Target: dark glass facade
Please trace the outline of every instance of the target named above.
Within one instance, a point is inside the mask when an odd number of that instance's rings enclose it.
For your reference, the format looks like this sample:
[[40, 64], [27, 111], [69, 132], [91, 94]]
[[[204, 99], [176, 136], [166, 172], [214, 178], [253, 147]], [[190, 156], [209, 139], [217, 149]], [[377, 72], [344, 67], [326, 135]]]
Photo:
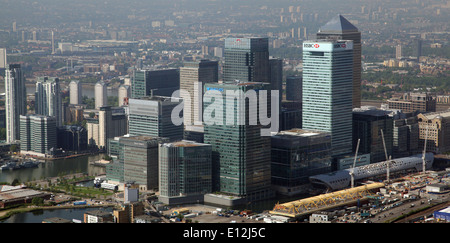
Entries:
[[268, 38], [225, 38], [224, 60], [225, 58], [224, 64], [223, 83], [231, 83], [237, 80], [243, 81], [264, 82], [270, 82], [270, 74], [269, 55]]
[[143, 70], [135, 71], [132, 81], [131, 94], [131, 98], [138, 98], [151, 95], [153, 92], [153, 95], [166, 96], [172, 96], [172, 93], [180, 88], [180, 77], [178, 69], [166, 69], [162, 70]]
[[290, 195], [304, 192], [301, 187], [309, 184], [309, 177], [315, 175], [331, 172], [331, 133], [319, 131], [296, 129], [292, 129], [287, 131], [283, 131], [271, 137], [271, 154], [272, 184], [280, 193]]
[[227, 113], [227, 99], [234, 99], [225, 95], [227, 91], [241, 91], [246, 92], [249, 90], [270, 90], [270, 83], [242, 83], [238, 84], [205, 84], [205, 91], [212, 90], [220, 91], [224, 96], [216, 98], [223, 99], [224, 102], [216, 102], [216, 100], [204, 103], [206, 109], [213, 107], [216, 113], [223, 112], [223, 124], [207, 124], [205, 119], [205, 129], [204, 142], [212, 145], [213, 175], [213, 191], [219, 191], [223, 193], [244, 197], [250, 200], [255, 200], [267, 198], [272, 196], [270, 177], [270, 136], [261, 136], [261, 130], [263, 127], [259, 121], [254, 125], [249, 125], [250, 117], [258, 115], [256, 110], [249, 110], [249, 101], [246, 99], [245, 125], [232, 125], [226, 123], [227, 117], [234, 116], [236, 124], [238, 124], [236, 120], [239, 107], [235, 101], [230, 104], [234, 104], [233, 114]]

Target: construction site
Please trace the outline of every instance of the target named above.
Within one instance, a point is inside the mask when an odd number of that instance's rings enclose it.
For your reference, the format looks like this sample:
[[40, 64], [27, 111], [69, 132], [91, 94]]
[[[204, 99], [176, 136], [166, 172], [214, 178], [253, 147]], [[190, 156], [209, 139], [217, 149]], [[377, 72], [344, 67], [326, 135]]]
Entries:
[[267, 216], [287, 217], [290, 222], [328, 223], [362, 223], [411, 222], [443, 222], [433, 218], [433, 213], [450, 206], [450, 168], [438, 171], [432, 171], [435, 156], [431, 153], [425, 153], [425, 148], [422, 154], [401, 158], [391, 159], [386, 156], [386, 161], [357, 167], [355, 166], [359, 143], [358, 141], [354, 162], [351, 168], [310, 177], [311, 184], [327, 190], [327, 193], [281, 204], [277, 203]]

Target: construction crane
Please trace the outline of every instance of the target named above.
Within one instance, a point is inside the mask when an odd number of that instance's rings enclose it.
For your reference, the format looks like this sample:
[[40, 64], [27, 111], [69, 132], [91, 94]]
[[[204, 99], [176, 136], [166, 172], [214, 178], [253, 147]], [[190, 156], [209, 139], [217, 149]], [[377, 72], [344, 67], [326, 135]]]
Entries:
[[390, 158], [388, 158], [385, 142], [383, 130], [381, 128], [380, 132], [381, 131], [382, 140], [385, 154], [386, 161], [387, 163], [386, 162], [387, 169], [386, 167], [387, 176], [386, 174], [387, 178], [386, 179], [389, 184], [390, 178]]
[[427, 143], [428, 131], [428, 124], [427, 126], [425, 138], [424, 147], [422, 158], [423, 163], [422, 167], [423, 165], [423, 174], [427, 173], [426, 172], [426, 162], [425, 158], [426, 148]]
[[350, 172], [349, 173], [351, 177], [351, 188], [355, 187], [354, 186], [354, 172], [356, 164], [357, 155], [358, 153], [360, 141], [360, 139], [358, 139], [355, 155], [354, 160], [353, 166]]

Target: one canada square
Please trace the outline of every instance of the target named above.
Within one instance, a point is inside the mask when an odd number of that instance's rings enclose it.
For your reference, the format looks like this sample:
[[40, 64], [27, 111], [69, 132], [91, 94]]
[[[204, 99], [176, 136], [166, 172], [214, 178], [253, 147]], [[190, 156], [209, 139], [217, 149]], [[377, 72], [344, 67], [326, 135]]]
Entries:
[[332, 40], [353, 40], [353, 76], [352, 87], [353, 91], [352, 98], [353, 108], [359, 108], [361, 105], [361, 32], [351, 23], [345, 18], [341, 15], [337, 15], [324, 25], [320, 28], [316, 35], [317, 39]]
[[313, 40], [303, 42], [303, 109], [302, 116], [303, 118], [302, 129], [312, 129], [330, 132], [332, 140], [331, 143], [332, 155], [337, 156], [347, 154], [352, 152], [352, 106], [353, 48], [353, 42], [346, 40]]

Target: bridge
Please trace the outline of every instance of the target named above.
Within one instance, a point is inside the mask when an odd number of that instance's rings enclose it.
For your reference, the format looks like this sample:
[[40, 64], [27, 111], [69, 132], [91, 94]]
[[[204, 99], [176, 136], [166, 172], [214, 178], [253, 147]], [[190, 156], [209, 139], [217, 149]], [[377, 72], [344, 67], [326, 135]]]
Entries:
[[293, 218], [299, 217], [319, 211], [327, 210], [333, 208], [347, 205], [352, 203], [356, 203], [357, 201], [374, 195], [376, 191], [385, 186], [385, 183], [372, 183], [352, 188], [329, 193], [323, 194], [316, 196], [308, 198], [285, 203], [281, 204], [277, 203], [274, 207], [272, 211], [268, 212], [271, 214], [285, 216]]

